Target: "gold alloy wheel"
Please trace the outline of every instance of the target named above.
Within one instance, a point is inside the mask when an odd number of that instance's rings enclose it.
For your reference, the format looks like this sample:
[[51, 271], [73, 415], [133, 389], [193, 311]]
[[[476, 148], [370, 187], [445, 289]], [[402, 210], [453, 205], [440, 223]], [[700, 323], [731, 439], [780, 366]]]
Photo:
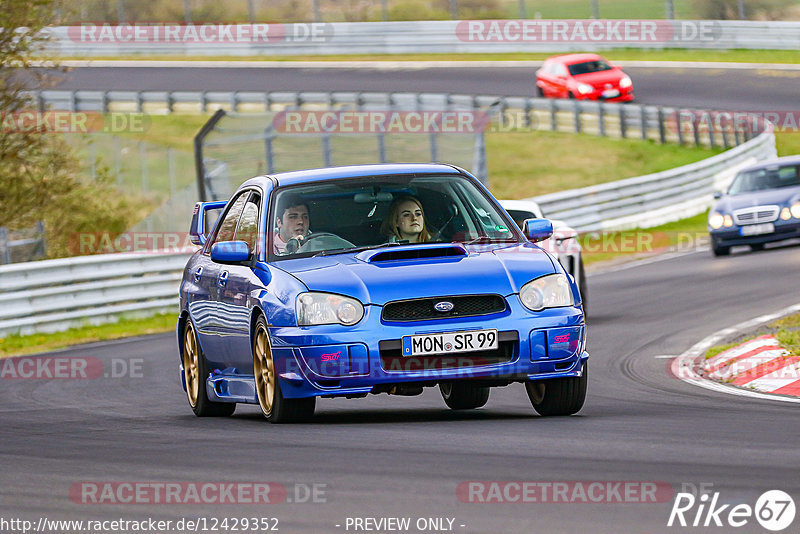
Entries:
[[259, 324], [256, 331], [254, 347], [254, 372], [258, 399], [262, 410], [265, 415], [269, 416], [272, 411], [275, 392], [276, 380], [273, 360], [269, 344], [267, 332], [263, 325]]
[[199, 363], [198, 348], [192, 324], [187, 320], [183, 350], [183, 357], [184, 375], [189, 403], [194, 408], [197, 404], [199, 389], [199, 372], [198, 367]]

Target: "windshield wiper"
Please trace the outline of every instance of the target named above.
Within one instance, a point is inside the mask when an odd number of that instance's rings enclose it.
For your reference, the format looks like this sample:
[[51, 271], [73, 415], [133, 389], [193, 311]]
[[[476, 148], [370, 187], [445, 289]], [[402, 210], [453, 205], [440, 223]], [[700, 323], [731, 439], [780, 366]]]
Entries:
[[468, 245], [482, 243], [486, 243], [488, 244], [493, 243], [504, 243], [517, 242], [517, 239], [512, 237], [502, 238], [493, 238], [487, 235], [483, 235], [476, 238], [463, 244]]
[[312, 257], [340, 254], [346, 253], [359, 252], [367, 250], [383, 248], [406, 245], [410, 243], [396, 242], [381, 243], [383, 244], [362, 246], [350, 248], [338, 249], [331, 249], [322, 251], [315, 254]]

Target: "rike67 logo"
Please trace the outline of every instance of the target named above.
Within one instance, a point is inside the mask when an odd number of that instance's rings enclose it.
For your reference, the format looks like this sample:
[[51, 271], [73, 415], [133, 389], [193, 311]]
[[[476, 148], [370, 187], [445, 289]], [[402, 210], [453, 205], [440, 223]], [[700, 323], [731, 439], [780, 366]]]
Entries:
[[738, 502], [726, 502], [720, 499], [720, 492], [700, 492], [699, 496], [694, 492], [677, 492], [668, 521], [666, 526], [695, 527], [730, 527], [737, 528], [757, 522], [763, 528], [772, 531], [781, 531], [789, 527], [794, 520], [796, 511], [794, 501], [790, 495], [780, 490], [769, 490], [760, 495], [754, 505]]

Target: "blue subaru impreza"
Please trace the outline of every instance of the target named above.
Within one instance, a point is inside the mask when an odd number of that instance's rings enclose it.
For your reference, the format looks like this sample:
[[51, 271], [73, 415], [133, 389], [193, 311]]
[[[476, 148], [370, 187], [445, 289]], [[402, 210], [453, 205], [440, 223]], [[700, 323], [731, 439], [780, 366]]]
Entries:
[[190, 236], [202, 248], [187, 262], [180, 290], [180, 316], [177, 328], [182, 382], [192, 409], [197, 416], [230, 416], [238, 403], [258, 404], [267, 420], [275, 423], [308, 420], [314, 413], [316, 397], [363, 397], [369, 394], [418, 395], [427, 387], [438, 387], [447, 406], [455, 410], [480, 408], [488, 402], [490, 388], [522, 382], [534, 409], [541, 415], [570, 415], [582, 409], [587, 385], [586, 333], [579, 289], [557, 260], [534, 243], [552, 235], [552, 224], [546, 219], [527, 220], [524, 235], [491, 195], [472, 175], [459, 168], [438, 164], [386, 164], [317, 169], [257, 177], [244, 182], [229, 201], [196, 204]]

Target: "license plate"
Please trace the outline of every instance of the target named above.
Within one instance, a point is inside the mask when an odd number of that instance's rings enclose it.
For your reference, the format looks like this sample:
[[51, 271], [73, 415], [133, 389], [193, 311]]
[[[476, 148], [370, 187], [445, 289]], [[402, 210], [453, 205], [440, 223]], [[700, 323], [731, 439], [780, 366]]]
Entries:
[[605, 98], [611, 98], [619, 96], [620, 92], [619, 90], [615, 89], [610, 89], [602, 92], [602, 96]]
[[740, 229], [740, 235], [745, 236], [752, 236], [757, 235], [768, 234], [773, 233], [775, 229], [773, 223], [767, 223], [763, 224], [759, 224], [743, 226]]
[[497, 349], [499, 345], [498, 333], [494, 328], [485, 330], [479, 330], [408, 336], [402, 337], [402, 350], [403, 356], [412, 356], [462, 353]]

